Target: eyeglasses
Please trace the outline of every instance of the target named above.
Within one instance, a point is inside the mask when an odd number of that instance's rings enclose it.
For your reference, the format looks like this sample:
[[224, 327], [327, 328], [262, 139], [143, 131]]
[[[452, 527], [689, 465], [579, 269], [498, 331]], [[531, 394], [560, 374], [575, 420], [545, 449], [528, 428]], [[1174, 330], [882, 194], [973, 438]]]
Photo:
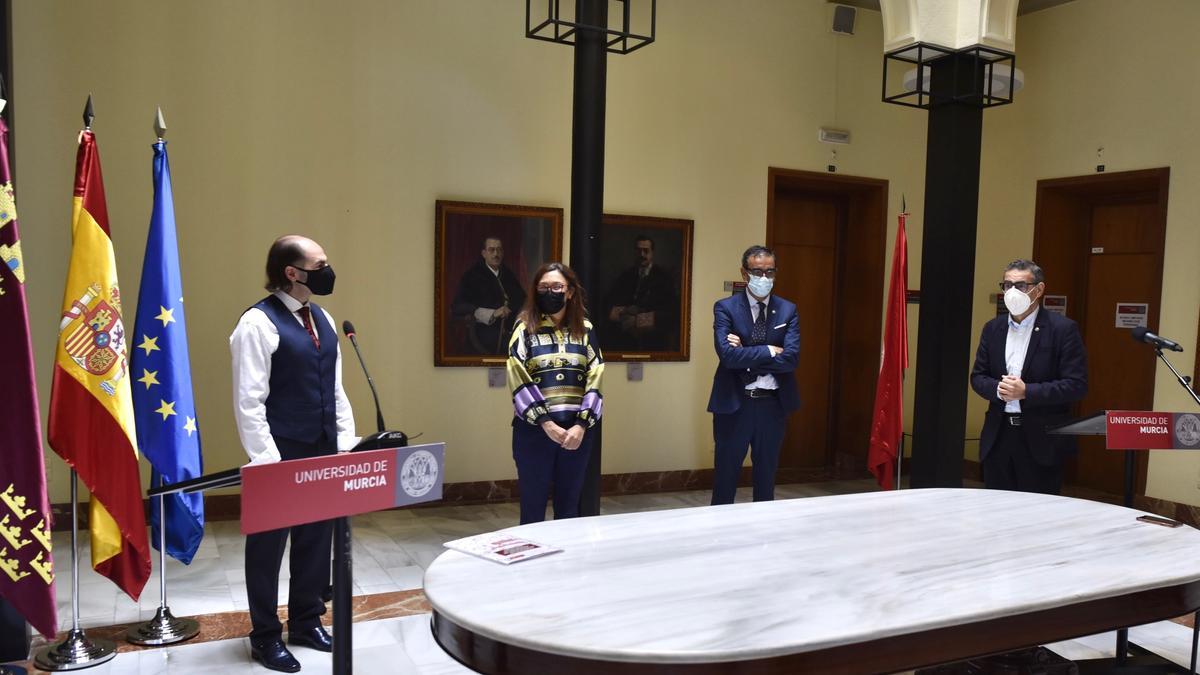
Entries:
[[776, 275], [777, 271], [775, 268], [766, 269], [744, 268], [748, 275], [755, 277], [765, 277], [769, 279], [774, 279]]
[[568, 287], [566, 284], [557, 283], [559, 284], [538, 284], [537, 289], [538, 293], [545, 292], [565, 292]]
[[1006, 280], [999, 283], [999, 286], [1002, 291], [1006, 291], [1012, 288], [1024, 293], [1038, 285], [1034, 282], [1018, 281], [1014, 282]]

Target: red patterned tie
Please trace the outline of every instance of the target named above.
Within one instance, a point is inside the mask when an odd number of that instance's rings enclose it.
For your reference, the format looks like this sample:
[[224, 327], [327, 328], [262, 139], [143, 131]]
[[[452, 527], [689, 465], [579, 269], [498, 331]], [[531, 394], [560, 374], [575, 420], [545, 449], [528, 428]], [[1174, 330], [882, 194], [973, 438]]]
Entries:
[[315, 346], [319, 350], [320, 348], [320, 340], [313, 327], [311, 319], [311, 314], [309, 306], [306, 305], [301, 307], [298, 311], [303, 321], [304, 326], [311, 338]]

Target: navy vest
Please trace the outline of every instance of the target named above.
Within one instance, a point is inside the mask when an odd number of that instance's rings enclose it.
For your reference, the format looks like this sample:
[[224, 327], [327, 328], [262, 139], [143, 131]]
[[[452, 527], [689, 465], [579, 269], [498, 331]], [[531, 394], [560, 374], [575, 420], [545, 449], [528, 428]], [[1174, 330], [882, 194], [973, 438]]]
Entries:
[[336, 443], [337, 434], [336, 423], [335, 379], [337, 352], [337, 335], [329, 324], [323, 311], [314, 303], [309, 303], [311, 318], [322, 346], [319, 351], [303, 325], [278, 297], [272, 295], [252, 306], [263, 311], [276, 327], [280, 339], [278, 347], [272, 356], [269, 394], [266, 401], [266, 416], [272, 435], [300, 442], [315, 443], [321, 440]]

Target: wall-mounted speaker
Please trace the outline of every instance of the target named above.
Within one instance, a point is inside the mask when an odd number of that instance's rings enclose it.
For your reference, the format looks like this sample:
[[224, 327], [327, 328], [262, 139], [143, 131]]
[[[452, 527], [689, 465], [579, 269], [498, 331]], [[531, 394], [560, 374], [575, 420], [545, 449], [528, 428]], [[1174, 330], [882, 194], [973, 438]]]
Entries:
[[844, 5], [835, 5], [833, 14], [832, 31], [840, 34], [853, 35], [857, 11], [856, 8]]

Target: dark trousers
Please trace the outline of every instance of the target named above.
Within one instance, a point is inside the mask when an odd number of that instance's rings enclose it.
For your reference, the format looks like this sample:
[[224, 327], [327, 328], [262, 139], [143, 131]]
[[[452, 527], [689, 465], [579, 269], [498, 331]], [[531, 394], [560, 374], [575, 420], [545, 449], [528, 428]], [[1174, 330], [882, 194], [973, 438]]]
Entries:
[[578, 517], [580, 498], [591, 448], [591, 432], [586, 432], [579, 448], [572, 451], [564, 449], [550, 439], [540, 427], [517, 420], [513, 426], [512, 450], [517, 469], [520, 498], [520, 524], [544, 521], [547, 501], [553, 494], [553, 511], [555, 519]]
[[774, 497], [775, 478], [778, 466], [780, 449], [786, 428], [787, 417], [777, 397], [755, 398], [746, 397], [738, 410], [731, 414], [713, 414], [713, 429], [715, 445], [713, 494], [711, 505], [734, 503], [742, 466], [749, 447], [752, 463], [753, 489], [753, 501], [771, 501]]
[[[251, 642], [257, 646], [282, 637], [282, 626], [277, 616], [279, 571], [287, 541], [291, 538], [289, 561], [290, 577], [288, 600], [288, 627], [291, 632], [304, 630], [318, 625], [326, 609], [320, 595], [330, 581], [332, 520], [312, 523], [247, 535], [245, 550], [245, 571], [248, 601], [252, 625]], [[282, 459], [287, 460], [333, 454], [336, 450], [335, 442], [302, 443], [275, 437]]]
[[1047, 465], [1038, 463], [1031, 454], [1023, 426], [1011, 426], [1006, 417], [994, 444], [982, 461], [981, 467], [985, 486], [990, 489], [998, 489], [1048, 494], [1060, 494], [1063, 478], [1063, 467], [1061, 463]]

